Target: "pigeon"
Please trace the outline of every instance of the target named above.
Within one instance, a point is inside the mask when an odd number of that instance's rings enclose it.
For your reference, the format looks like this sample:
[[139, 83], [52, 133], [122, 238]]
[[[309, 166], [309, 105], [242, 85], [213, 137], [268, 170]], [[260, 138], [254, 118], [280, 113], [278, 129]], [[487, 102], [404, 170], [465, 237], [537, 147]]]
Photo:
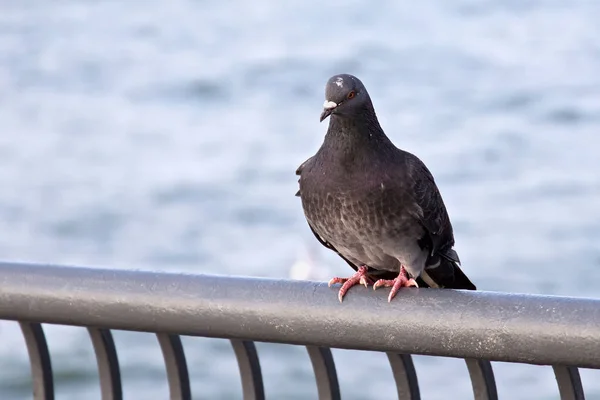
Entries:
[[323, 142], [317, 153], [299, 166], [295, 174], [299, 176], [299, 189], [296, 195], [300, 197], [304, 213], [310, 229], [322, 245], [335, 252], [357, 272], [348, 278], [333, 277], [328, 285], [342, 284], [337, 296], [341, 303], [348, 289], [357, 284], [372, 285], [374, 289], [381, 287], [391, 287], [387, 302], [392, 300], [401, 287], [446, 288], [476, 290], [475, 286], [461, 270], [458, 254], [453, 248], [455, 243], [452, 226], [444, 203], [433, 176], [424, 163], [416, 156], [395, 146], [380, 126], [370, 97], [363, 83], [354, 75], [340, 74], [330, 78], [326, 84], [324, 104], [320, 122], [329, 117], [329, 126]]

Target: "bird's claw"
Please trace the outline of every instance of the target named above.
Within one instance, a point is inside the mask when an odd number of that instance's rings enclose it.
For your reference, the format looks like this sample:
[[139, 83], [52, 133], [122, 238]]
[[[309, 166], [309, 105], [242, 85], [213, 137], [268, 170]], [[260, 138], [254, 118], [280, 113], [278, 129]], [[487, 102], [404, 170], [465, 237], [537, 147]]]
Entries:
[[[380, 287], [392, 287], [394, 283], [393, 284], [394, 280], [386, 280], [380, 279], [375, 282], [373, 286], [374, 290], [375, 290]], [[418, 288], [419, 287], [416, 281], [413, 278], [409, 278], [403, 285], [402, 283], [402, 287], [414, 287]]]
[[363, 284], [367, 289], [370, 279], [363, 275], [363, 277], [362, 275], [359, 281], [359, 284]]
[[[347, 282], [350, 278], [346, 278], [334, 277], [328, 283], [328, 287], [330, 287], [335, 284], [339, 283], [343, 284]], [[369, 278], [365, 276], [361, 276], [358, 282], [366, 287], [372, 282]]]
[[362, 266], [358, 268], [357, 272], [350, 277], [346, 278], [334, 277], [328, 283], [329, 288], [334, 284], [339, 283], [343, 284], [338, 293], [338, 298], [341, 303], [344, 296], [349, 289], [353, 286], [357, 284], [361, 284], [368, 288], [368, 284], [372, 283], [371, 279], [367, 275], [368, 270], [366, 266]]
[[374, 290], [380, 287], [391, 287], [391, 289], [388, 298], [388, 303], [394, 298], [398, 291], [402, 287], [419, 287], [417, 283], [413, 278], [409, 278], [406, 271], [403, 266], [399, 274], [395, 279], [391, 280], [380, 279], [375, 282], [373, 286]]
[[330, 279], [328, 283], [328, 287], [330, 287], [334, 284], [339, 283], [344, 283], [349, 279], [347, 278], [333, 277], [335, 278]]

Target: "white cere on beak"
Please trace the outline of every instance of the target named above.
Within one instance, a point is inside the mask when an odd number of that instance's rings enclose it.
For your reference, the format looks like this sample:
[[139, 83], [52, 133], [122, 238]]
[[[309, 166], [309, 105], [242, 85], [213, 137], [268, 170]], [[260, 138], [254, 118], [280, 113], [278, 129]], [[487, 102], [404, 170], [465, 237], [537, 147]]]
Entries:
[[335, 82], [338, 87], [342, 88], [343, 86], [343, 78], [341, 77], [337, 77]]
[[334, 108], [337, 107], [337, 104], [334, 102], [326, 100], [323, 105], [323, 107], [325, 110], [329, 110]]

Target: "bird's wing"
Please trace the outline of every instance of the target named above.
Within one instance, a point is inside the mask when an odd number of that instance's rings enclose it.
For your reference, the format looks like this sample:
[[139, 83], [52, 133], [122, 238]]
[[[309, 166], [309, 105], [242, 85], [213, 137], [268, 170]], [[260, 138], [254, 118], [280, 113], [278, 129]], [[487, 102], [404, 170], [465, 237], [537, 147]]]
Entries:
[[421, 160], [412, 155], [407, 160], [408, 165], [407, 172], [412, 184], [411, 190], [413, 194], [417, 212], [415, 216], [426, 232], [425, 236], [420, 239], [420, 246], [430, 248], [429, 257], [421, 277], [429, 286], [476, 290], [475, 286], [467, 277], [460, 268], [460, 260], [456, 251], [452, 249], [454, 242], [453, 229], [445, 206], [432, 174]]
[[[411, 192], [413, 195], [413, 199], [417, 207], [415, 207], [416, 213], [413, 215], [424, 228], [431, 242], [431, 253], [433, 254], [439, 251], [443, 252], [452, 248], [454, 242], [453, 231], [445, 205], [432, 175], [423, 162], [416, 157], [417, 156], [407, 157], [407, 172], [411, 186]], [[456, 252], [452, 251], [448, 256], [459, 261]]]
[[[302, 172], [303, 169], [314, 160], [314, 156], [312, 157], [311, 157], [305, 161], [297, 168], [295, 173], [296, 173], [297, 176], [301, 176]], [[300, 197], [301, 193], [301, 192], [299, 189], [295, 195], [295, 196]], [[298, 181], [299, 183], [300, 181], [300, 177]]]
[[308, 165], [313, 160], [315, 156], [312, 156], [302, 163], [296, 170], [296, 175], [300, 176], [302, 171], [306, 165]]

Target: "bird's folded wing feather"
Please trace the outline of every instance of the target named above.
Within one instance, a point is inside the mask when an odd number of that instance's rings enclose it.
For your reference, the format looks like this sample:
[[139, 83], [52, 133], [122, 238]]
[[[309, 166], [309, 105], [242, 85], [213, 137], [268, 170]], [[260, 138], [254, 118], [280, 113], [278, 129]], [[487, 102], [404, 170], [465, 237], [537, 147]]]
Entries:
[[440, 193], [431, 172], [427, 168], [424, 163], [414, 155], [407, 160], [408, 166], [407, 172], [412, 184], [412, 192], [419, 212], [415, 216], [419, 222], [426, 230], [430, 238], [432, 246], [431, 252], [432, 254], [439, 251], [441, 256], [448, 257], [454, 261], [458, 262], [458, 257], [455, 251], [450, 250], [454, 244], [452, 228], [447, 211]]

